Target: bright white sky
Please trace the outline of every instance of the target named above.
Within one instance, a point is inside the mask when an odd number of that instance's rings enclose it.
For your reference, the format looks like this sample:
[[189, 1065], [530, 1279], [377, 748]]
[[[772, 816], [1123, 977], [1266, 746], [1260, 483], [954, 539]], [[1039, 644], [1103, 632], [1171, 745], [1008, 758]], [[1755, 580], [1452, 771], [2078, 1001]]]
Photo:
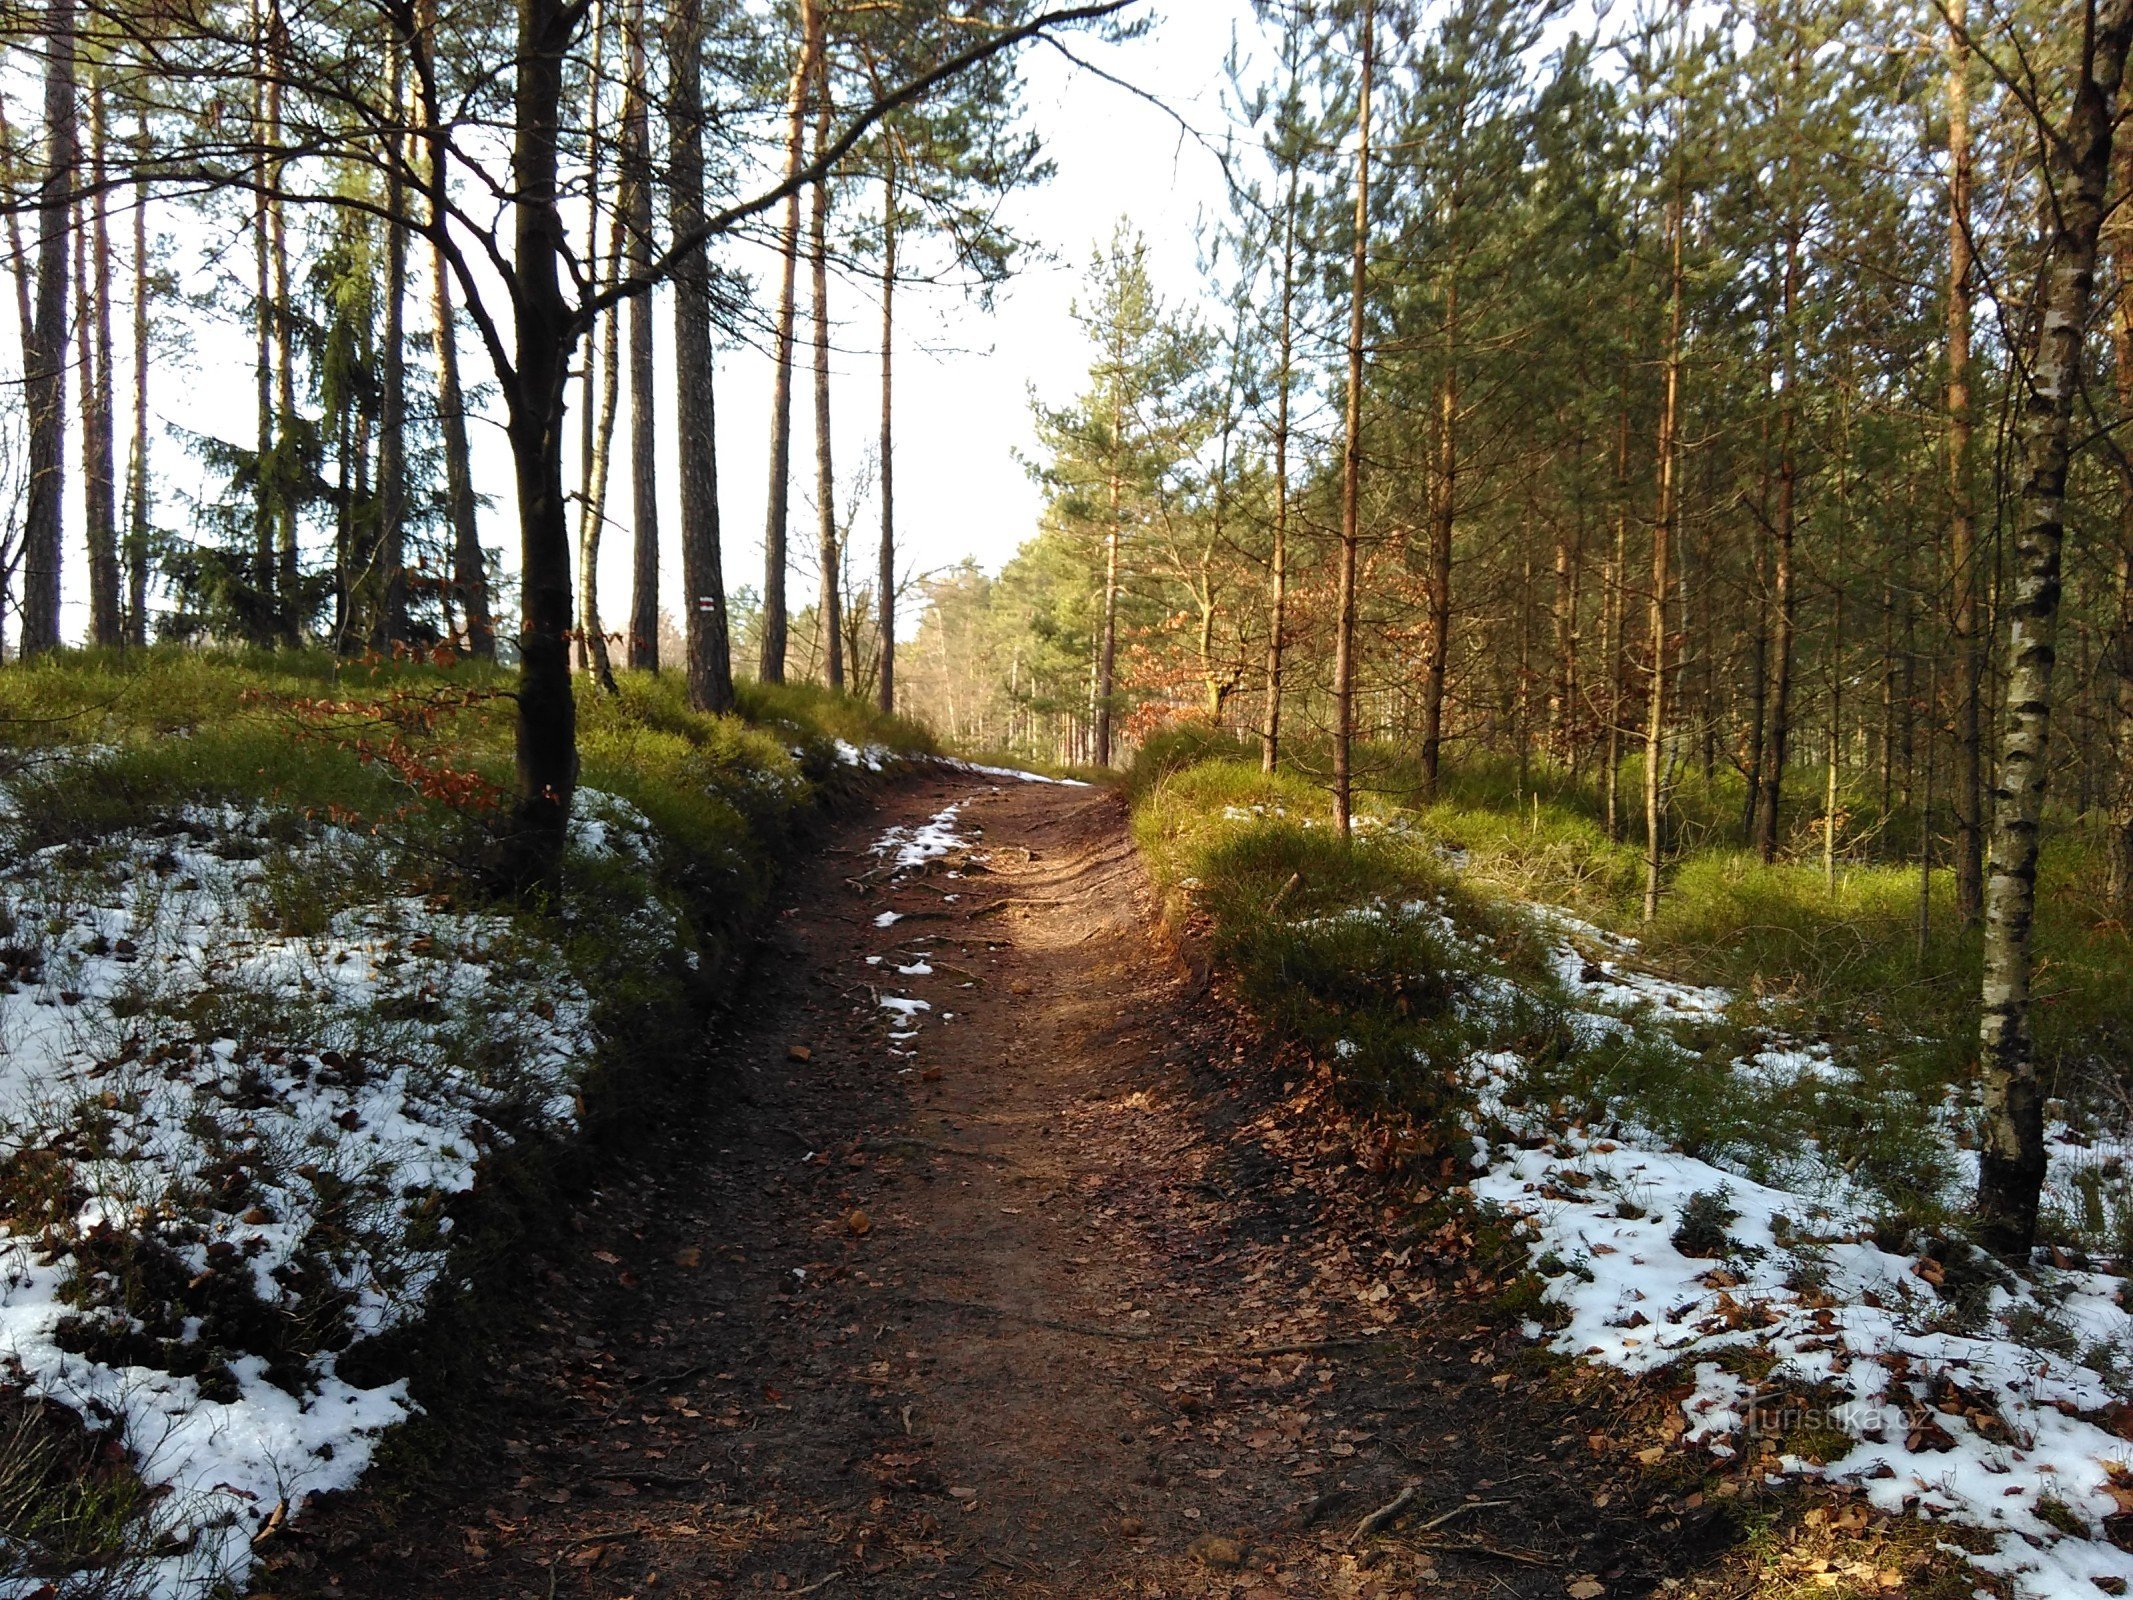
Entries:
[[[1070, 313], [1095, 248], [1125, 215], [1148, 236], [1157, 284], [1172, 300], [1192, 297], [1198, 282], [1197, 223], [1227, 212], [1223, 175], [1213, 153], [1181, 131], [1178, 119], [1213, 137], [1223, 128], [1224, 64], [1234, 38], [1255, 36], [1249, 0], [1163, 0], [1155, 33], [1116, 50], [1072, 40], [1074, 53], [1163, 100], [1175, 117], [1039, 45], [1023, 55], [1030, 116], [1059, 172], [1050, 184], [1017, 197], [1006, 214], [1014, 233], [1035, 247], [1024, 271], [1000, 292], [989, 315], [951, 289], [905, 292], [899, 299], [896, 460], [900, 570], [932, 571], [971, 556], [996, 571], [1036, 529], [1039, 494], [1017, 456], [1035, 452], [1029, 392], [1063, 403], [1085, 382], [1090, 354]], [[772, 362], [756, 350], [727, 352], [720, 377], [722, 495], [728, 587], [761, 585]], [[865, 469], [879, 431], [878, 302], [870, 285], [833, 283], [832, 296], [852, 319], [840, 339], [834, 416], [840, 481]], [[814, 593], [813, 410], [804, 372], [795, 392], [793, 532], [796, 604]], [[869, 501], [854, 538], [871, 567], [880, 520]]]
[[[1080, 68], [1046, 45], [1023, 52], [1029, 115], [1059, 171], [1051, 184], [1015, 197], [1006, 217], [1031, 249], [1022, 272], [986, 313], [952, 289], [910, 289], [899, 295], [897, 443], [899, 570], [935, 571], [969, 556], [996, 571], [1035, 530], [1040, 498], [1018, 456], [1034, 450], [1029, 393], [1064, 402], [1084, 380], [1089, 357], [1070, 312], [1093, 250], [1125, 215], [1147, 234], [1157, 284], [1170, 299], [1189, 299], [1198, 287], [1198, 224], [1225, 211], [1225, 187], [1216, 158], [1178, 123], [1218, 138], [1224, 126], [1225, 61], [1234, 38], [1256, 38], [1248, 0], [1146, 0], [1157, 23], [1151, 36], [1116, 49], [1074, 39], [1075, 52], [1160, 99], [1176, 116]], [[761, 587], [772, 361], [743, 345], [722, 351], [717, 393], [727, 587]], [[249, 439], [252, 413], [249, 333], [239, 322], [196, 323], [188, 352], [158, 357], [152, 403], [160, 423]], [[879, 421], [878, 300], [870, 283], [832, 281], [833, 315], [838, 322], [833, 413], [841, 501], [868, 483]], [[814, 595], [813, 403], [804, 365], [795, 386], [790, 593], [797, 607]], [[496, 501], [484, 515], [483, 541], [517, 565], [509, 461], [497, 426], [475, 428], [476, 484]], [[158, 440], [158, 523], [183, 526], [182, 492], [203, 490], [197, 465], [167, 436]], [[77, 460], [70, 449], [65, 632], [78, 639], [86, 630]], [[629, 581], [627, 531], [611, 521], [601, 578], [603, 614], [611, 630], [625, 611]], [[682, 615], [670, 433], [662, 439], [665, 610]], [[868, 500], [854, 532], [855, 566], [873, 571], [879, 519]], [[737, 247], [729, 263], [757, 275], [767, 305], [775, 259], [764, 247]], [[618, 436], [609, 517], [627, 510], [626, 446]], [[470, 336], [462, 352], [470, 382], [487, 370]], [[248, 273], [248, 243], [238, 237], [227, 270]], [[197, 240], [197, 230], [165, 213], [154, 224]], [[657, 321], [664, 368], [670, 316], [663, 296]], [[426, 272], [411, 305], [411, 318], [426, 318]], [[118, 218], [120, 255], [130, 251], [130, 222]], [[121, 315], [121, 395], [129, 382]]]

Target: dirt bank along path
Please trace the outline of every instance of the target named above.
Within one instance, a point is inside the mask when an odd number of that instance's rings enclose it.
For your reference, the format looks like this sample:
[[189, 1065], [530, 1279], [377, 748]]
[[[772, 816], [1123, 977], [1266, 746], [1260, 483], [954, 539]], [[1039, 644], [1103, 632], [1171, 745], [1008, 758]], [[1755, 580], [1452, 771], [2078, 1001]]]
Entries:
[[[497, 1352], [494, 1382], [411, 1492], [373, 1491], [316, 1512], [266, 1550], [260, 1592], [408, 1597], [733, 1595], [1352, 1596], [1638, 1594], [1684, 1555], [1699, 1524], [1693, 1508], [1607, 1489], [1623, 1397], [1543, 1372], [1452, 1226], [1426, 1235], [1310, 1104], [1308, 1091], [1162, 945], [1117, 798], [1098, 791], [949, 773], [892, 787], [873, 814], [849, 817], [797, 882], [737, 1016], [723, 1024], [744, 1103], [667, 1133], [586, 1205], [558, 1259], [527, 1262], [538, 1303]], [[921, 828], [953, 804], [960, 847], [892, 877], [870, 847], [889, 827]], [[1358, 1524], [1399, 1498], [1399, 1508], [1359, 1538]]]

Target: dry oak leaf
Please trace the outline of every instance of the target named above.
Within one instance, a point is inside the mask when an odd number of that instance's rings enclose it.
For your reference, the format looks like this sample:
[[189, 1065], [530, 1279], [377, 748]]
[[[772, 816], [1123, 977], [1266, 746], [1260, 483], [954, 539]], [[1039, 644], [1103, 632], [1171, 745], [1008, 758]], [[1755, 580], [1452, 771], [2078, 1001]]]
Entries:
[[1566, 1592], [1571, 1600], [1596, 1600], [1606, 1593], [1605, 1586], [1595, 1579], [1587, 1577], [1571, 1581], [1566, 1586]]

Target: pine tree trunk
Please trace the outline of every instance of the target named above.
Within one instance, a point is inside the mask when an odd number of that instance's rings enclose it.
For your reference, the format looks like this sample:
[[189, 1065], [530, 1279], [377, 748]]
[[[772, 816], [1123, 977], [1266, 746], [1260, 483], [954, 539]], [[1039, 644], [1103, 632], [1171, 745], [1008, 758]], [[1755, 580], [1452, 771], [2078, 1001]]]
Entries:
[[1797, 607], [1794, 580], [1794, 549], [1797, 485], [1794, 313], [1798, 282], [1798, 234], [1794, 227], [1787, 232], [1781, 278], [1781, 377], [1777, 495], [1773, 545], [1772, 633], [1769, 687], [1764, 708], [1768, 728], [1761, 742], [1756, 844], [1764, 863], [1775, 862], [1780, 842], [1782, 785], [1789, 750], [1791, 687]]
[[[773, 390], [759, 677], [766, 683], [784, 682], [789, 628], [787, 594], [792, 392], [796, 339], [797, 277], [802, 206], [797, 190], [788, 201], [781, 236], [782, 271], [775, 332], [776, 368]], [[788, 91], [786, 176], [788, 181], [803, 169], [809, 96], [813, 82], [817, 0], [800, 0], [801, 50]]]
[[1279, 767], [1284, 685], [1288, 589], [1289, 458], [1293, 372], [1296, 232], [1300, 177], [1293, 165], [1284, 206], [1276, 409], [1274, 436], [1275, 495], [1273, 541], [1270, 562], [1269, 631], [1266, 668], [1266, 700], [1263, 730], [1263, 771], [1272, 775]]
[[877, 577], [880, 643], [879, 706], [884, 713], [894, 714], [896, 707], [895, 665], [896, 591], [895, 562], [893, 384], [894, 305], [899, 227], [897, 170], [892, 142], [884, 179], [881, 362], [881, 421], [879, 451], [881, 531]]
[[[660, 556], [656, 446], [657, 410], [653, 297], [647, 291], [632, 298], [629, 309], [629, 358], [631, 398], [632, 588], [626, 664], [634, 671], [657, 672]], [[628, 51], [628, 106], [625, 121], [625, 175], [629, 196], [627, 261], [632, 279], [648, 278], [653, 263], [653, 209], [644, 0], [632, 0], [625, 19]]]
[[[2118, 452], [2120, 498], [2114, 578], [2115, 608], [2107, 646], [2108, 721], [2112, 768], [2106, 807], [2106, 899], [2112, 915], [2121, 923], [2133, 923], [2133, 458]], [[2133, 220], [2122, 207], [2113, 216], [2109, 237], [2114, 275], [2111, 326], [2114, 371], [2120, 417], [2133, 416]], [[2133, 174], [2133, 146], [2124, 146], [2116, 157], [2121, 188]]]
[[1972, 174], [1969, 119], [1970, 48], [1965, 28], [1965, 0], [1949, 0], [1950, 33], [1947, 89], [1950, 211], [1949, 291], [1947, 313], [1947, 465], [1950, 499], [1948, 550], [1951, 573], [1956, 670], [1955, 745], [1952, 784], [1955, 819], [1955, 885], [1957, 917], [1973, 925], [1983, 913], [1981, 687], [1984, 647], [1978, 623], [1978, 562], [1971, 466], [1973, 420], [1969, 377], [1974, 252], [1970, 235]]
[[1669, 201], [1667, 223], [1670, 263], [1669, 321], [1657, 455], [1658, 500], [1653, 526], [1651, 582], [1648, 617], [1650, 668], [1643, 774], [1646, 844], [1643, 918], [1647, 923], [1657, 918], [1660, 896], [1664, 828], [1662, 762], [1667, 721], [1666, 686], [1668, 660], [1666, 598], [1670, 582], [1670, 555], [1677, 512], [1678, 440], [1682, 357], [1684, 200], [1679, 175]]
[[[681, 548], [688, 651], [686, 670], [689, 701], [696, 710], [723, 715], [734, 708], [729, 629], [721, 562], [709, 262], [699, 250], [678, 264], [674, 276], [674, 344], [677, 393], [676, 438], [680, 477]], [[670, 224], [684, 235], [701, 224], [705, 205], [701, 68], [702, 0], [670, 0], [667, 15], [670, 86], [668, 102]]]
[[[601, 689], [610, 694], [617, 692], [599, 601], [598, 564], [606, 521], [606, 507], [621, 386], [621, 307], [612, 307], [601, 320], [599, 359], [601, 370], [600, 399], [591, 448], [586, 465], [586, 488], [580, 509], [578, 597], [581, 659]], [[614, 288], [621, 270], [624, 220], [633, 201], [625, 192], [614, 209], [608, 261], [608, 289]]]
[[564, 243], [557, 177], [564, 60], [576, 25], [576, 8], [565, 0], [520, 0], [512, 168], [516, 357], [506, 390], [521, 532], [522, 612], [516, 730], [517, 795], [503, 869], [507, 881], [518, 885], [551, 884], [560, 865], [571, 799], [577, 782], [576, 722], [567, 643], [572, 619], [570, 559], [561, 447], [564, 390], [575, 333], [558, 274]]
[[85, 529], [90, 585], [90, 643], [114, 648], [124, 643], [117, 533], [117, 482], [115, 462], [114, 355], [111, 309], [112, 273], [108, 206], [106, 101], [101, 72], [93, 75], [90, 86], [92, 195], [88, 203], [90, 224], [83, 242], [88, 257], [79, 276], [82, 300], [83, 449]]
[[[406, 197], [399, 151], [388, 156], [386, 244], [378, 481], [378, 561], [382, 579], [381, 607], [374, 636], [376, 645], [389, 649], [410, 639], [405, 534], [407, 496], [405, 318], [407, 280], [408, 230], [404, 220]], [[389, 42], [388, 91], [396, 120], [403, 118], [406, 99], [406, 50], [397, 34]]]
[[[150, 552], [152, 492], [150, 481], [151, 280], [148, 263], [148, 184], [145, 176], [136, 175], [133, 214], [134, 297], [132, 337], [133, 395], [132, 440], [128, 472], [128, 528], [126, 546], [126, 620], [129, 641], [138, 648], [147, 644], [147, 595]], [[135, 141], [140, 170], [144, 172], [149, 145], [145, 111], [140, 117]]]
[[[282, 196], [284, 164], [277, 154], [270, 156], [266, 196], [275, 346], [277, 416], [275, 430], [277, 439], [287, 439], [296, 422], [295, 377], [295, 331], [285, 206]], [[298, 644], [305, 618], [301, 617], [301, 577], [296, 494], [285, 476], [278, 476], [275, 498], [277, 619], [283, 644]], [[283, 86], [286, 26], [277, 0], [268, 10], [267, 54], [269, 73], [267, 89], [267, 128], [275, 151], [283, 141]], [[294, 462], [277, 462], [282, 474], [293, 471]]]
[[1351, 267], [1341, 525], [1336, 619], [1334, 782], [1334, 822], [1344, 840], [1353, 835], [1353, 744], [1355, 729], [1356, 625], [1362, 453], [1361, 437], [1369, 251], [1371, 130], [1376, 45], [1375, 0], [1363, 0], [1357, 112], [1358, 148]]
[[1121, 565], [1121, 482], [1115, 459], [1120, 446], [1120, 411], [1114, 403], [1111, 438], [1115, 464], [1108, 478], [1108, 515], [1105, 540], [1105, 562], [1101, 630], [1092, 675], [1092, 711], [1095, 765], [1107, 767], [1112, 763], [1113, 711], [1118, 600]]
[[29, 415], [29, 473], [24, 529], [21, 653], [26, 657], [58, 647], [61, 578], [68, 300], [68, 229], [79, 158], [76, 97], [76, 10], [74, 0], [48, 0], [45, 19], [46, 60], [44, 110], [46, 157], [39, 198], [37, 295], [34, 320], [25, 339], [25, 384]]
[[[813, 375], [820, 586], [818, 621], [823, 635], [826, 683], [834, 692], [844, 689], [842, 576], [832, 444], [828, 270], [828, 225], [831, 202], [831, 181], [827, 172], [812, 186], [810, 240], [814, 371]], [[823, 5], [817, 4], [811, 12], [816, 32], [811, 52], [815, 61], [814, 141], [817, 159], [825, 152], [832, 129], [831, 81], [823, 39]]]
[[494, 623], [491, 611], [485, 559], [480, 540], [477, 503], [472, 480], [471, 451], [457, 347], [457, 329], [450, 269], [442, 250], [433, 252], [433, 305], [439, 366], [439, 422], [446, 477], [447, 512], [453, 536], [453, 590], [464, 615], [465, 650], [476, 659], [493, 660], [496, 654]]
[[434, 72], [423, 68], [434, 55], [437, 0], [419, 0], [416, 33], [409, 46], [420, 53], [416, 76], [427, 145], [428, 210], [432, 228], [432, 307], [439, 372], [439, 428], [446, 479], [446, 511], [452, 536], [452, 591], [463, 613], [464, 650], [475, 659], [494, 661], [496, 653], [495, 628], [472, 475], [471, 450], [460, 366], [452, 270], [442, 231], [449, 226], [447, 157], [449, 149], [434, 91]]
[[1630, 417], [1626, 404], [1619, 413], [1615, 480], [1616, 496], [1614, 544], [1604, 599], [1602, 658], [1607, 676], [1604, 797], [1605, 826], [1609, 840], [1621, 839], [1619, 776], [1621, 759], [1623, 687], [1627, 677], [1626, 610], [1627, 558], [1627, 529], [1629, 518], [1629, 471]]
[[275, 557], [276, 509], [282, 473], [276, 450], [274, 364], [276, 321], [273, 294], [270, 193], [272, 172], [268, 154], [277, 137], [268, 120], [275, 100], [268, 65], [269, 18], [256, 0], [251, 7], [253, 87], [251, 107], [256, 148], [251, 175], [253, 183], [252, 242], [254, 261], [254, 380], [256, 469], [254, 479], [252, 577], [257, 603], [250, 629], [254, 645], [269, 646], [288, 632], [282, 599], [277, 593], [278, 566]]
[[1432, 495], [1427, 574], [1428, 623], [1422, 707], [1421, 774], [1424, 797], [1434, 796], [1440, 779], [1444, 715], [1448, 673], [1453, 539], [1456, 525], [1459, 462], [1457, 432], [1459, 389], [1456, 365], [1459, 311], [1458, 282], [1447, 274], [1443, 346], [1443, 365], [1436, 405], [1436, 457]]
[[2060, 144], [2039, 323], [2020, 401], [2017, 437], [2023, 480], [2011, 565], [2005, 696], [1987, 873], [1980, 1042], [1983, 1119], [1978, 1204], [1980, 1238], [2005, 1256], [2026, 1256], [2034, 1238], [2045, 1161], [2042, 1094], [2030, 1024], [2031, 942], [2041, 815], [2048, 774], [2052, 676], [2056, 652], [2066, 488], [2074, 398], [2079, 382], [2122, 78], [2133, 31], [2133, 0], [2091, 0], [2073, 108]]
[[1581, 531], [1578, 523], [1566, 517], [1558, 522], [1554, 553], [1551, 615], [1555, 660], [1548, 701], [1549, 753], [1560, 757], [1568, 750], [1568, 727], [1576, 692], [1577, 535]]

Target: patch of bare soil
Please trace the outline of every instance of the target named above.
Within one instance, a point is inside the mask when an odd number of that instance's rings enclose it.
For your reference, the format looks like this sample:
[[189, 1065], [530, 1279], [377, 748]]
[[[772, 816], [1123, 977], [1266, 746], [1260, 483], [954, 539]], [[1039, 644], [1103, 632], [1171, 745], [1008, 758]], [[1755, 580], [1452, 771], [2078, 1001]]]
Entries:
[[[1518, 1327], [1534, 1307], [1507, 1291], [1510, 1258], [1453, 1211], [1415, 1202], [1447, 1174], [1414, 1175], [1328, 1110], [1307, 1063], [1284, 1061], [1176, 959], [1159, 934], [1116, 798], [1096, 791], [946, 776], [897, 786], [800, 877], [724, 1043], [739, 1103], [673, 1123], [586, 1205], [553, 1257], [525, 1261], [532, 1310], [498, 1335], [491, 1385], [448, 1406], [450, 1441], [426, 1470], [312, 1512], [269, 1548], [262, 1591], [389, 1597], [840, 1595], [886, 1596], [1514, 1596], [1737, 1592], [1722, 1572], [1736, 1509], [1664, 1459], [1669, 1396], [1544, 1360]], [[976, 847], [891, 879], [868, 850], [875, 836], [957, 804]], [[882, 997], [923, 999], [912, 1040], [908, 1023]]]

